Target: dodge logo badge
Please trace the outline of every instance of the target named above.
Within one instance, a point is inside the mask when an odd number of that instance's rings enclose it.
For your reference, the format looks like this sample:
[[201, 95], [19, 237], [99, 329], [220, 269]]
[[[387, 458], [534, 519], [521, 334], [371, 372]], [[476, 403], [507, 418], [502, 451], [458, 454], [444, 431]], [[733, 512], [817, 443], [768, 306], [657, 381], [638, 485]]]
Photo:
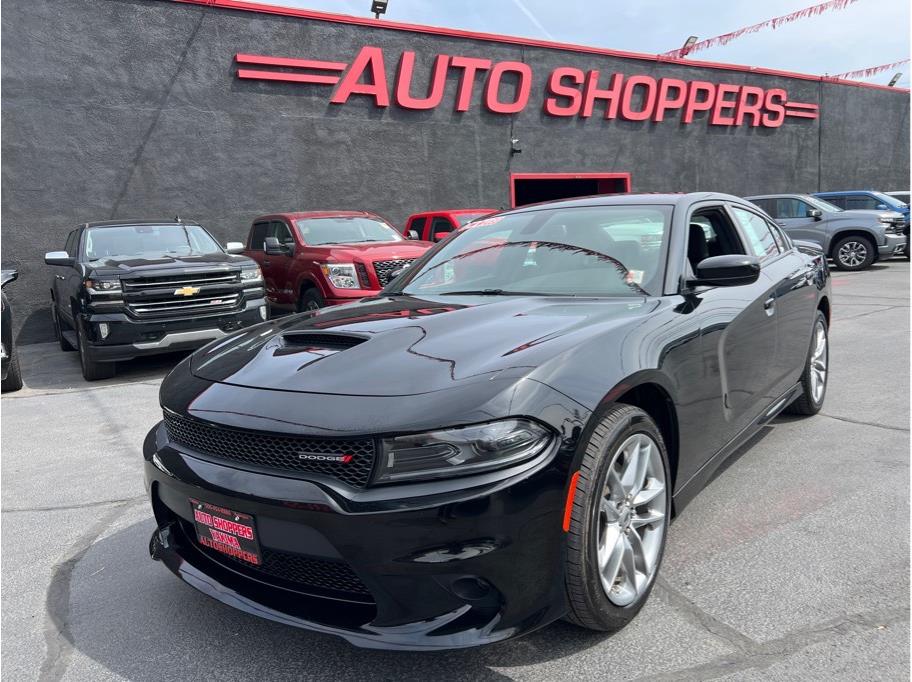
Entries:
[[314, 461], [324, 461], [331, 462], [348, 463], [353, 459], [353, 455], [349, 454], [335, 455], [327, 455], [315, 454], [303, 452], [299, 452], [297, 457], [301, 460]]

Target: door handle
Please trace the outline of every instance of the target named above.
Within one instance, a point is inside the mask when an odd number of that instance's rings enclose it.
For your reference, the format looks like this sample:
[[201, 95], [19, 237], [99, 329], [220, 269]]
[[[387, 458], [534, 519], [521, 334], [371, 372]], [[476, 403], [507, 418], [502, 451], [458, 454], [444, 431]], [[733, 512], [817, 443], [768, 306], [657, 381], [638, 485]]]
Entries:
[[785, 227], [786, 225], [787, 224], [783, 221], [776, 221], [776, 224], [782, 227]]
[[763, 304], [764, 309], [768, 315], [773, 315], [775, 308], [775, 297], [769, 297]]

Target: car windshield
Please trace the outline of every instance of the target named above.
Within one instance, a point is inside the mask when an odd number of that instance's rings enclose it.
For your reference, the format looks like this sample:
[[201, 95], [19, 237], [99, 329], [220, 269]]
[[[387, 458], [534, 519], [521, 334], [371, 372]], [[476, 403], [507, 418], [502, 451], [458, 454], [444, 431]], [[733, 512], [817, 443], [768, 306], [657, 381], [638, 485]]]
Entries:
[[403, 237], [391, 226], [379, 219], [360, 216], [339, 216], [335, 217], [300, 219], [294, 222], [303, 241], [309, 245], [346, 244], [350, 243], [402, 241]]
[[841, 212], [845, 210], [833, 204], [818, 197], [808, 195], [803, 198], [806, 202], [817, 208], [826, 212]]
[[85, 253], [87, 260], [143, 258], [159, 258], [163, 256], [184, 256], [223, 253], [222, 247], [199, 225], [129, 225], [125, 226], [91, 228], [87, 230], [85, 241]]
[[482, 217], [491, 213], [489, 212], [479, 212], [477, 213], [469, 213], [455, 214], [454, 217], [457, 222], [459, 226], [463, 226], [470, 222]]
[[537, 210], [495, 216], [480, 220], [470, 229], [461, 232], [444, 243], [424, 265], [406, 273], [388, 293], [401, 293], [419, 296], [468, 294], [487, 295], [538, 295], [641, 296], [659, 291], [662, 278], [662, 254], [667, 235], [672, 206], [651, 205], [647, 206], [602, 206]]
[[889, 195], [902, 202], [908, 207], [910, 200], [910, 192], [894, 192]]

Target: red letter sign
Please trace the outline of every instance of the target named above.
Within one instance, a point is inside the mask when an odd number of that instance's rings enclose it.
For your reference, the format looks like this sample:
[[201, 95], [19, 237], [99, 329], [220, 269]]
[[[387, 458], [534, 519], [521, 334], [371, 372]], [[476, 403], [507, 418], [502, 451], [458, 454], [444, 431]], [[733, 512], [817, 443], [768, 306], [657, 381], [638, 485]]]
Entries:
[[[360, 52], [338, 86], [330, 101], [334, 104], [345, 104], [352, 94], [373, 96], [377, 107], [389, 107], [389, 95], [382, 49], [378, 47], [365, 46]], [[360, 79], [368, 68], [370, 68], [372, 83], [359, 83]]]

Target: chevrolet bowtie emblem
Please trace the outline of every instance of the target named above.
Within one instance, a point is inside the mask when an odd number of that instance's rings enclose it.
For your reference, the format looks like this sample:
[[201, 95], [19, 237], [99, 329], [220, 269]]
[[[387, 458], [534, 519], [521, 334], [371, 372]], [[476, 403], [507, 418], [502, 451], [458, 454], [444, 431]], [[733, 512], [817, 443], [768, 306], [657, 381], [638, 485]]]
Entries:
[[174, 295], [179, 296], [185, 296], [187, 297], [192, 296], [200, 292], [200, 287], [184, 286], [186, 287], [179, 288], [174, 291]]

